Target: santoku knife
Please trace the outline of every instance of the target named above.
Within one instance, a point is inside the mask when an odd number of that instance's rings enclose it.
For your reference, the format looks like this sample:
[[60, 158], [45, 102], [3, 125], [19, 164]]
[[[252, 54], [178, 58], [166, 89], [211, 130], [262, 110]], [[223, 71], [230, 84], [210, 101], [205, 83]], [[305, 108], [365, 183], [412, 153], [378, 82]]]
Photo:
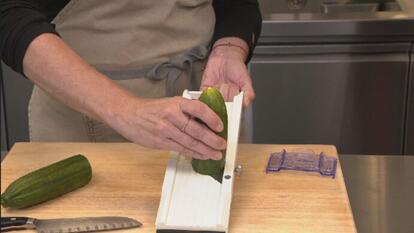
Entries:
[[23, 217], [1, 217], [1, 232], [10, 230], [31, 229], [36, 229], [40, 233], [68, 233], [89, 232], [104, 231], [120, 229], [134, 228], [142, 226], [141, 223], [133, 219], [125, 217], [109, 216], [105, 217], [97, 217], [75, 218], [47, 219], [42, 220], [33, 218]]

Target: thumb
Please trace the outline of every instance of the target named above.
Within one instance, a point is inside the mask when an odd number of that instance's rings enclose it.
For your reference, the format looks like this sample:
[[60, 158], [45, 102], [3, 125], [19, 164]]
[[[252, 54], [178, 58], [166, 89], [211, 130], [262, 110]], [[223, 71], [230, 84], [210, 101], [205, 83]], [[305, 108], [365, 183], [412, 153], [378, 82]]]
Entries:
[[244, 93], [243, 104], [244, 107], [248, 107], [253, 101], [255, 98], [255, 92], [252, 86], [251, 82], [247, 82], [249, 83], [245, 83], [241, 88], [241, 89]]

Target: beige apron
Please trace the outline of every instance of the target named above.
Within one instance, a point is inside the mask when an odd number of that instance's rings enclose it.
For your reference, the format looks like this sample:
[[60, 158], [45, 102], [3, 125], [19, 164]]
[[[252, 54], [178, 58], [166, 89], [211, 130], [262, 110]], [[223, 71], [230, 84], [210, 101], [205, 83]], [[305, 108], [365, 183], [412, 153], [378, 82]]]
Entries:
[[[72, 0], [58, 15], [54, 21], [57, 30], [65, 42], [85, 60], [119, 84], [133, 93], [137, 96], [148, 98], [158, 98], [175, 95], [180, 95], [185, 88], [195, 89], [199, 88], [203, 64], [207, 55], [207, 48], [209, 44], [214, 30], [215, 18], [211, 0], [122, 0], [113, 1], [93, 0]], [[77, 112], [65, 106], [35, 86], [29, 105], [29, 124], [31, 141], [125, 141], [125, 139], [106, 125]]]

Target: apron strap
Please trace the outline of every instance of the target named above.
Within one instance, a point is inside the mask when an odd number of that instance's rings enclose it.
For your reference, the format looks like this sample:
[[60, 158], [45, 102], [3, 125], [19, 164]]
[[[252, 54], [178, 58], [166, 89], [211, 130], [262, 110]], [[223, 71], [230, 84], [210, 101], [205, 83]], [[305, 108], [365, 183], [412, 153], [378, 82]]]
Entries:
[[191, 81], [192, 66], [193, 62], [205, 59], [208, 54], [208, 48], [204, 46], [197, 46], [185, 53], [172, 57], [169, 61], [158, 64], [154, 66], [145, 67], [137, 69], [108, 70], [100, 68], [97, 68], [100, 72], [111, 78], [113, 80], [125, 80], [139, 78], [147, 78], [155, 80], [159, 80], [166, 79], [166, 88], [168, 96], [174, 96], [174, 86], [176, 81], [180, 76], [183, 72], [187, 71]]

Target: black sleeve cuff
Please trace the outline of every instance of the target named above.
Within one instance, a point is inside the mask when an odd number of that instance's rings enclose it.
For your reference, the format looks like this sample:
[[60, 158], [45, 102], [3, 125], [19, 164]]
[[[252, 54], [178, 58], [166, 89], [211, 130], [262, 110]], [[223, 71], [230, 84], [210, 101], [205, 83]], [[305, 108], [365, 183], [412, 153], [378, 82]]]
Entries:
[[58, 35], [53, 26], [48, 23], [39, 23], [41, 24], [34, 25], [28, 30], [23, 32], [22, 37], [21, 35], [20, 41], [17, 42], [17, 45], [14, 60], [11, 67], [12, 67], [18, 72], [22, 74], [23, 74], [23, 60], [28, 47], [33, 40], [40, 35], [44, 33], [52, 33], [56, 35]]
[[53, 25], [48, 22], [47, 18], [33, 7], [33, 8], [27, 6], [21, 7], [17, 7], [9, 3], [9, 5], [0, 5], [0, 15], [2, 19], [0, 23], [0, 48], [2, 60], [15, 71], [23, 74], [23, 59], [27, 49], [31, 42], [38, 36], [44, 33], [52, 33], [58, 35]]
[[262, 19], [257, 0], [214, 0], [213, 5], [216, 16], [216, 21], [215, 30], [212, 41], [212, 45], [218, 40], [225, 37], [238, 37], [244, 40], [249, 47], [249, 52], [246, 64], [251, 59], [253, 51], [261, 31]]

